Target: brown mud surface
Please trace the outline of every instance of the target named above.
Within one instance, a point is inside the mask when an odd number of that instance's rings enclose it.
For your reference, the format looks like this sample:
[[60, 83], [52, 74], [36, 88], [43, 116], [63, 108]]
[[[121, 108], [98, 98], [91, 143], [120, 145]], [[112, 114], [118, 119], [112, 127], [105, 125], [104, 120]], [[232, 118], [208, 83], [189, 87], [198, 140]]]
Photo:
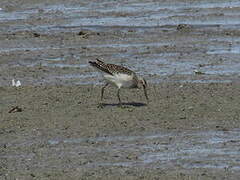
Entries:
[[[151, 101], [147, 106], [141, 90], [122, 90], [122, 98], [125, 103], [123, 108], [118, 107], [116, 103], [116, 89], [112, 88], [107, 89], [103, 108], [98, 107], [100, 88], [91, 86], [55, 86], [10, 88], [2, 87], [0, 92], [1, 102], [0, 148], [1, 156], [1, 177], [8, 179], [14, 178], [23, 179], [42, 179], [93, 178], [148, 179], [159, 177], [167, 179], [184, 179], [193, 178], [214, 179], [234, 178], [239, 177], [240, 164], [239, 160], [239, 131], [240, 127], [239, 118], [240, 107], [239, 98], [240, 88], [239, 84], [193, 84], [189, 83], [177, 84], [166, 83], [161, 85], [150, 85], [148, 91]], [[22, 111], [8, 111], [17, 106]]]
[[[165, 1], [134, 1], [83, 1], [71, 0], [67, 1], [51, 0], [34, 1], [30, 0], [0, 0], [0, 179], [142, 179], [238, 179], [240, 170], [240, 133], [239, 113], [240, 109], [239, 59], [240, 49], [240, 1], [188, 0], [183, 2], [177, 0]], [[102, 77], [89, 66], [87, 61], [99, 58], [107, 62], [125, 65], [144, 77], [149, 85], [148, 91], [151, 101], [147, 106], [142, 90], [122, 90], [121, 97], [125, 103], [123, 108], [118, 107], [115, 88], [107, 88], [103, 107], [99, 107], [100, 83]], [[11, 87], [12, 79], [20, 80], [22, 84], [20, 88]]]

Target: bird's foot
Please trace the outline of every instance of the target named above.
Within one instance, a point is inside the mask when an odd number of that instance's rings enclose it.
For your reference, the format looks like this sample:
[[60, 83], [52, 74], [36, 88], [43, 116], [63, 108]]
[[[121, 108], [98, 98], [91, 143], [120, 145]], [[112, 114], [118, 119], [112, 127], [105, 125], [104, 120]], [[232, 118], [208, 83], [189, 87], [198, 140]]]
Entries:
[[130, 108], [126, 105], [122, 105], [124, 104], [120, 103], [119, 102], [118, 107], [122, 109], [125, 109]]
[[119, 102], [118, 107], [120, 108], [124, 108], [124, 107], [121, 102], [120, 104]]
[[97, 107], [98, 108], [102, 108], [100, 109], [104, 108], [104, 104], [103, 103], [99, 103]]

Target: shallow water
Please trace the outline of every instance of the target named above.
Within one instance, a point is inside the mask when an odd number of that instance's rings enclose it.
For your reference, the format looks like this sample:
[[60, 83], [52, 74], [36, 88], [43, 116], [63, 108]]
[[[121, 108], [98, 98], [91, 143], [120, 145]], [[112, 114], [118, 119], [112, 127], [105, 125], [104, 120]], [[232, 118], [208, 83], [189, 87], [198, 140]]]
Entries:
[[[139, 167], [148, 167], [161, 169], [174, 168], [192, 169], [195, 168], [218, 169], [226, 169], [240, 171], [240, 155], [239, 150], [240, 140], [239, 128], [231, 131], [165, 131], [154, 134], [149, 134], [138, 136], [110, 136], [91, 138], [87, 138], [65, 139], [60, 137], [52, 138], [54, 139], [39, 138], [25, 142], [20, 142], [16, 143], [12, 142], [8, 142], [8, 147], [14, 146], [19, 149], [28, 149], [29, 147], [42, 146], [41, 151], [41, 158], [39, 159], [37, 153], [19, 154], [16, 152], [8, 153], [4, 158], [15, 160], [16, 162], [37, 161], [36, 167], [47, 167], [51, 164], [58, 168], [62, 166], [61, 164], [52, 164], [56, 160], [60, 158], [66, 159], [70, 159], [68, 166], [71, 167], [83, 167], [90, 168], [95, 167], [114, 166], [134, 168]], [[76, 163], [78, 155], [83, 159], [89, 159], [86, 163], [80, 165]], [[45, 145], [47, 148], [43, 148]]]
[[[138, 2], [133, 1], [113, 2], [96, 2], [82, 3], [48, 4], [44, 3], [30, 4], [10, 11], [3, 6], [0, 12], [1, 34], [25, 32], [36, 32], [41, 34], [57, 36], [62, 33], [76, 33], [84, 29], [88, 31], [108, 34], [108, 32], [117, 32], [126, 36], [110, 35], [105, 39], [98, 40], [97, 38], [82, 42], [73, 38], [69, 40], [67, 36], [55, 42], [51, 40], [28, 40], [28, 37], [17, 40], [12, 39], [7, 36], [5, 40], [0, 44], [0, 55], [5, 56], [22, 54], [22, 58], [16, 60], [16, 64], [7, 62], [1, 65], [4, 67], [1, 71], [8, 66], [10, 73], [12, 67], [19, 64], [29, 67], [38, 67], [40, 62], [46, 67], [55, 68], [56, 74], [43, 75], [45, 79], [54, 79], [55, 76], [67, 77], [60, 82], [38, 79], [25, 78], [20, 74], [9, 75], [5, 80], [0, 80], [0, 86], [8, 85], [12, 78], [16, 78], [20, 79], [24, 85], [34, 84], [36, 81], [56, 83], [79, 84], [86, 84], [86, 79], [89, 80], [89, 84], [94, 83], [100, 79], [98, 74], [91, 70], [87, 62], [95, 57], [101, 57], [108, 62], [113, 63], [122, 64], [145, 76], [147, 80], [153, 83], [157, 83], [169, 80], [169, 76], [184, 76], [173, 80], [182, 82], [187, 81], [194, 82], [199, 81], [206, 82], [210, 82], [214, 81], [219, 82], [232, 81], [231, 76], [239, 76], [239, 62], [238, 57], [240, 53], [240, 41], [238, 33], [240, 25], [240, 1], [231, 1], [227, 2], [223, 1], [180, 2], [176, 1], [166, 2]], [[187, 33], [180, 33], [177, 29], [178, 24], [188, 24], [190, 29], [186, 29]], [[68, 77], [76, 75], [75, 69], [80, 68], [78, 80], [71, 81]], [[68, 73], [61, 74], [63, 68], [69, 68]], [[203, 72], [204, 76], [197, 75], [195, 71]], [[92, 76], [88, 74], [84, 77], [86, 71], [92, 71]], [[27, 54], [27, 52], [33, 54], [30, 58]], [[55, 58], [49, 58], [53, 53]], [[219, 76], [224, 76], [227, 78], [219, 78]], [[69, 59], [75, 60], [75, 62], [71, 61]]]
[[[133, 1], [128, 3], [122, 2], [112, 3], [114, 2], [97, 3], [99, 2], [91, 3], [87, 3], [79, 5], [74, 5], [74, 6], [67, 4], [44, 5], [40, 4], [36, 7], [29, 7], [25, 10], [11, 12], [4, 11], [4, 8], [0, 13], [0, 21], [4, 21], [26, 19], [36, 15], [51, 18], [57, 18], [48, 16], [56, 12], [61, 17], [68, 18], [69, 22], [63, 26], [94, 26], [98, 25], [105, 26], [145, 26], [174, 25], [178, 25], [179, 23], [192, 24], [235, 24], [239, 25], [238, 15], [240, 15], [239, 11], [234, 12], [228, 11], [232, 9], [240, 7], [240, 1], [218, 2], [213, 2], [209, 1], [189, 3], [190, 2], [167, 2], [163, 3], [151, 2], [144, 2], [140, 3]], [[221, 18], [215, 17], [208, 19], [206, 15], [219, 13], [219, 7], [227, 17]], [[204, 15], [205, 19], [193, 19], [188, 17], [200, 17]], [[123, 14], [122, 16], [116, 15], [114, 13], [119, 13]], [[112, 13], [114, 15], [108, 15], [107, 13]]]

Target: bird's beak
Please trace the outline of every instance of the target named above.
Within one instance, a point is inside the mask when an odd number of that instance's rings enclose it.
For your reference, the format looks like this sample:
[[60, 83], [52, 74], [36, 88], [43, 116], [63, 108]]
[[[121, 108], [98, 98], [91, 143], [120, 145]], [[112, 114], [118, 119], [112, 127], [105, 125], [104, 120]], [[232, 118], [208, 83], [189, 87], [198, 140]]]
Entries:
[[148, 103], [149, 103], [149, 99], [147, 93], [146, 87], [147, 86], [143, 85], [144, 94]]

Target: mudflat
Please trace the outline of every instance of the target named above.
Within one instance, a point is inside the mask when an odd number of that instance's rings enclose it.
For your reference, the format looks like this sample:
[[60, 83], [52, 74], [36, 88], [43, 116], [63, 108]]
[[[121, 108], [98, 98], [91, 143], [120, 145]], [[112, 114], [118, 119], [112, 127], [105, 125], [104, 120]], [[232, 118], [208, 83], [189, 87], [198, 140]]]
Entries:
[[11, 1], [2, 0], [0, 4], [0, 53], [1, 57], [0, 66], [0, 86], [9, 86], [13, 78], [20, 80], [25, 85], [53, 85], [57, 84], [66, 85], [95, 84], [99, 82], [99, 75], [88, 66], [88, 61], [99, 58], [108, 63], [121, 64], [128, 67], [146, 78], [148, 82], [155, 83], [170, 81], [171, 82], [231, 82], [239, 79], [239, 52], [240, 47], [239, 14], [240, 3], [236, 1], [227, 3], [223, 1], [218, 2], [212, 1], [201, 2], [197, 1], [181, 2], [177, 1], [152, 1], [142, 2], [130, 1], [112, 2], [106, 1], [102, 2], [90, 2], [73, 0], [66, 2], [52, 0], [39, 2], [27, 0]]
[[[239, 177], [239, 163], [237, 159], [239, 155], [236, 148], [240, 145], [238, 131], [240, 127], [239, 118], [239, 93], [240, 87], [238, 83], [213, 83], [207, 84], [185, 83], [165, 83], [161, 84], [150, 84], [148, 89], [150, 103], [146, 105], [142, 90], [123, 90], [121, 93], [124, 107], [118, 107], [115, 88], [107, 88], [103, 107], [99, 107], [100, 86], [30, 86], [17, 88], [5, 87], [0, 87], [1, 105], [0, 141], [1, 145], [1, 177], [8, 179], [14, 177], [20, 179], [64, 179], [68, 178], [83, 179], [91, 178], [146, 179], [160, 178], [171, 179], [184, 179], [188, 178], [219, 179], [230, 178], [234, 179]], [[18, 110], [11, 110], [17, 106]]]
[[[72, 0], [67, 1], [51, 0], [34, 1], [30, 0], [0, 0], [0, 179], [154, 179], [238, 179], [240, 170], [239, 97], [240, 93], [239, 74], [240, 33], [239, 29], [240, 9], [240, 1], [202, 1], [188, 0], [183, 2], [178, 0], [163, 1], [94, 1]], [[89, 66], [88, 61], [99, 58], [108, 63], [112, 63], [126, 66], [145, 78], [149, 84], [148, 91], [150, 103], [146, 104], [143, 91], [135, 89], [121, 91], [121, 97], [124, 104], [123, 108], [118, 107], [115, 87], [106, 89], [103, 106], [99, 106], [101, 83], [101, 75]], [[21, 81], [22, 87], [11, 87], [12, 78]]]

